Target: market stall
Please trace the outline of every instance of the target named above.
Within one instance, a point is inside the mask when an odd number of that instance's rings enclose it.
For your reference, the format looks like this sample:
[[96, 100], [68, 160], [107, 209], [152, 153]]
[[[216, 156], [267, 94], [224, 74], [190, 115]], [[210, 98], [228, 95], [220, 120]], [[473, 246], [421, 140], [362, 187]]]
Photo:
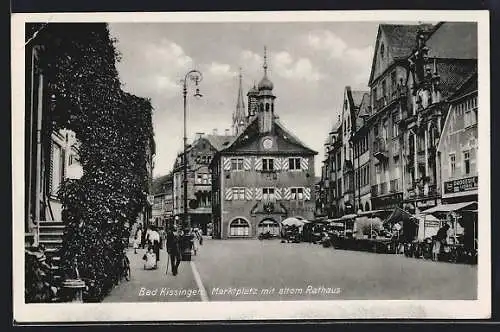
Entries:
[[350, 215], [346, 215], [340, 218], [330, 219], [327, 220], [328, 224], [328, 230], [332, 243], [333, 247], [339, 249], [349, 249], [353, 247], [354, 241], [353, 237], [354, 229], [354, 222], [357, 215], [352, 214]]
[[422, 212], [422, 214], [435, 216], [440, 222], [440, 226], [447, 224], [451, 226], [447, 234], [446, 240], [438, 256], [440, 260], [444, 260], [454, 262], [468, 262], [473, 263], [477, 262], [477, 229], [478, 225], [477, 212], [477, 202], [475, 201], [439, 205]]

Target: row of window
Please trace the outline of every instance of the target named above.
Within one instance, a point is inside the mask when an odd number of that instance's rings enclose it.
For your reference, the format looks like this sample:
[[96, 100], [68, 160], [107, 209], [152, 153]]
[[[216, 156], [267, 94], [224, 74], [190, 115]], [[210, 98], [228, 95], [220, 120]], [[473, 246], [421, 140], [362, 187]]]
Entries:
[[358, 142], [354, 145], [354, 157], [356, 158], [358, 157], [367, 151], [368, 151], [368, 138], [369, 137], [365, 136]]
[[[386, 120], [380, 125], [381, 124], [375, 124], [373, 128], [373, 133], [374, 139], [375, 139], [379, 138], [379, 134], [381, 134], [380, 138], [387, 140], [389, 137], [389, 130], [388, 121]], [[399, 136], [399, 126], [400, 116], [399, 112], [395, 112], [391, 115], [392, 123], [392, 132], [390, 133], [392, 138], [395, 138]], [[379, 127], [381, 126], [381, 132], [379, 132]]]
[[206, 185], [211, 184], [211, 175], [208, 173], [205, 173], [201, 174], [197, 174], [196, 177], [195, 183], [198, 184], [204, 184]]
[[477, 96], [474, 96], [463, 101], [455, 106], [455, 117], [463, 117], [464, 121], [464, 128], [477, 124]]
[[357, 185], [358, 188], [365, 186], [369, 184], [370, 180], [369, 175], [370, 177], [369, 168], [369, 164], [366, 164], [360, 168], [355, 170], [355, 181]]
[[[282, 195], [281, 190], [273, 187], [265, 187], [263, 188], [256, 188], [257, 191], [255, 195], [257, 197], [261, 196], [263, 200], [273, 201], [276, 200], [280, 200], [285, 197], [288, 200], [304, 200], [307, 198], [305, 194], [305, 188], [301, 187], [283, 188], [290, 191], [290, 195]], [[252, 194], [252, 192], [248, 190], [244, 187], [231, 187], [231, 194], [227, 196], [230, 197], [234, 200], [246, 200], [252, 198], [247, 195]]]
[[[291, 171], [298, 170], [302, 170], [302, 158], [298, 157], [291, 157], [283, 162], [287, 164], [278, 166], [279, 161], [275, 158], [261, 158], [262, 165], [256, 163], [255, 167], [260, 169], [260, 167], [262, 171], [274, 171], [286, 168]], [[241, 171], [250, 169], [250, 161], [243, 158], [231, 158], [231, 163], [230, 167], [231, 171]]]
[[[234, 220], [229, 224], [229, 236], [244, 236], [246, 237], [250, 235], [250, 226], [248, 222], [242, 218], [238, 218]], [[272, 220], [264, 220], [258, 224], [258, 233], [269, 232], [274, 235], [279, 235], [280, 231], [280, 226], [276, 221]]]

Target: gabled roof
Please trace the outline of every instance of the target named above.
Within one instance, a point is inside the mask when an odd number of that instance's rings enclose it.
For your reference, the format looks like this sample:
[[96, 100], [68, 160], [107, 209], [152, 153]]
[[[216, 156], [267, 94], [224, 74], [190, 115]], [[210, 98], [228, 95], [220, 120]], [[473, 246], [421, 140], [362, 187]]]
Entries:
[[[313, 154], [317, 154], [317, 152], [308, 147], [293, 134], [285, 128], [283, 124], [277, 119], [274, 119], [274, 129], [277, 135], [282, 137], [289, 143], [305, 150]], [[261, 136], [258, 129], [258, 121], [257, 117], [252, 120], [238, 136], [233, 139], [231, 143], [224, 148], [219, 151], [223, 152], [228, 151], [235, 147], [235, 144], [239, 143], [246, 136], [248, 136], [248, 141], [255, 137]]]
[[317, 154], [317, 152], [311, 149], [296, 136], [285, 128], [285, 126], [278, 120], [274, 120], [276, 126], [277, 124], [277, 128], [281, 130], [286, 136], [288, 141], [293, 144], [301, 147], [314, 153], [315, 154]]
[[375, 63], [380, 37], [382, 33], [386, 36], [387, 43], [386, 47], [395, 60], [408, 57], [415, 46], [417, 33], [419, 29], [430, 30], [433, 25], [429, 24], [406, 25], [380, 24], [379, 27], [376, 39], [376, 43], [372, 59], [371, 74], [370, 72], [369, 86], [374, 79]]
[[342, 123], [340, 116], [341, 115], [338, 115], [336, 120], [333, 125], [330, 132], [332, 133], [337, 132], [341, 129]]
[[168, 174], [166, 175], [160, 176], [154, 179], [153, 178], [152, 188], [153, 186], [152, 191], [153, 195], [159, 194], [165, 192], [164, 187], [165, 185], [171, 181], [172, 181], [172, 174]]
[[477, 72], [477, 62], [474, 60], [470, 60], [442, 59], [437, 61], [437, 72], [440, 77], [440, 87], [443, 98], [447, 99], [451, 96], [462, 83], [474, 73]]
[[425, 44], [429, 48], [428, 57], [431, 58], [467, 59], [477, 59], [478, 33], [477, 22], [441, 22], [435, 26], [435, 28], [427, 38]]
[[362, 118], [366, 117], [370, 116], [370, 95], [368, 92], [364, 93], [358, 110], [356, 116], [356, 130], [358, 130], [364, 123]]
[[352, 90], [351, 93], [354, 105], [357, 107], [359, 107], [362, 101], [363, 97], [366, 93], [369, 93], [366, 91], [362, 91]]
[[472, 73], [471, 73], [468, 78], [467, 78], [458, 86], [457, 87], [452, 95], [450, 95], [449, 100], [454, 100], [462, 97], [472, 92], [477, 91], [478, 87], [478, 80], [477, 73], [476, 71]]
[[220, 151], [231, 144], [237, 136], [227, 135], [206, 135], [202, 137], [204, 138], [218, 151]]

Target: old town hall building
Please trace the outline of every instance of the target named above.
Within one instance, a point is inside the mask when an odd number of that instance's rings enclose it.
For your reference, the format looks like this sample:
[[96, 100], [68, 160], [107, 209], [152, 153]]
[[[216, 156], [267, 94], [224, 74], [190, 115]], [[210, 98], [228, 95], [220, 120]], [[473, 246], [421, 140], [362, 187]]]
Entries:
[[314, 187], [315, 183], [314, 158], [317, 153], [304, 145], [300, 140], [287, 130], [279, 120], [275, 110], [275, 96], [273, 92], [273, 84], [268, 77], [266, 55], [264, 55], [264, 78], [248, 92], [248, 108], [244, 107], [243, 93], [241, 85], [241, 74], [236, 111], [233, 116], [234, 138], [227, 141], [226, 145], [215, 154], [211, 164], [212, 182], [213, 237], [218, 239], [256, 237], [260, 233], [268, 230], [278, 235], [280, 229], [280, 222], [289, 217], [301, 217], [309, 220], [313, 220], [315, 207]]

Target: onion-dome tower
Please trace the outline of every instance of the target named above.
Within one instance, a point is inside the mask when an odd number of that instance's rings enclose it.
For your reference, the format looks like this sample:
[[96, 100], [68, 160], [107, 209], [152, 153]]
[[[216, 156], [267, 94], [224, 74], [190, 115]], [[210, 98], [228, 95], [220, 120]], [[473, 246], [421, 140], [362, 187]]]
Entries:
[[258, 107], [259, 129], [261, 133], [271, 132], [274, 118], [274, 103], [275, 97], [272, 91], [274, 86], [268, 77], [267, 54], [267, 49], [268, 48], [264, 47], [264, 62], [263, 66], [264, 72], [264, 76], [258, 84], [258, 89], [259, 93], [258, 97], [258, 101], [259, 109]]

